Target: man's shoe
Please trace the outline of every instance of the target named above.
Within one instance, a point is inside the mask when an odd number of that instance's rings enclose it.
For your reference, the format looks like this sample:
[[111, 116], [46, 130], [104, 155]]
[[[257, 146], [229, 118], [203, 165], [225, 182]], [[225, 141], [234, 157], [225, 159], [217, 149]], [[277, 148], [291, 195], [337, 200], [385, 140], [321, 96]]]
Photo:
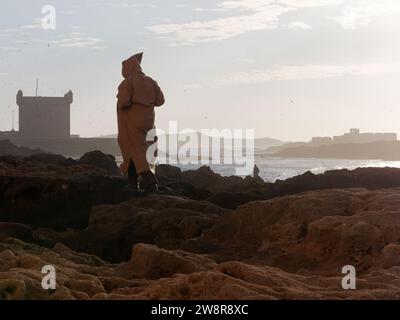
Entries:
[[142, 190], [147, 193], [150, 192], [158, 192], [158, 182], [154, 174], [150, 171], [146, 171], [146, 172], [141, 173], [138, 180], [139, 182], [139, 189]]

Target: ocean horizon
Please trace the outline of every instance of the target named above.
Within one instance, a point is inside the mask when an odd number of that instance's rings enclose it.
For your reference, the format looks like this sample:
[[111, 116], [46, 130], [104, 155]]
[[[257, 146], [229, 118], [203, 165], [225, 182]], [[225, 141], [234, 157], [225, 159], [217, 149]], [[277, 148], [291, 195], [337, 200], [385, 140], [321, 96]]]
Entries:
[[[366, 159], [362, 160], [358, 159], [341, 159], [319, 158], [289, 158], [271, 157], [263, 155], [258, 157], [256, 154], [255, 163], [260, 168], [260, 177], [266, 181], [270, 182], [274, 182], [277, 180], [283, 180], [303, 174], [308, 171], [309, 171], [315, 174], [321, 174], [330, 170], [338, 170], [345, 169], [352, 170], [357, 168], [374, 167], [382, 168], [385, 167], [389, 167], [400, 168], [400, 161], [391, 161]], [[179, 167], [182, 171], [195, 170], [203, 166], [208, 166], [215, 172], [223, 176], [231, 176], [236, 175], [235, 173], [236, 165], [212, 164], [187, 164], [183, 165], [178, 163], [179, 164], [171, 164], [172, 166]], [[169, 164], [163, 159], [159, 159], [158, 164]], [[122, 157], [115, 157], [118, 164], [122, 163]]]

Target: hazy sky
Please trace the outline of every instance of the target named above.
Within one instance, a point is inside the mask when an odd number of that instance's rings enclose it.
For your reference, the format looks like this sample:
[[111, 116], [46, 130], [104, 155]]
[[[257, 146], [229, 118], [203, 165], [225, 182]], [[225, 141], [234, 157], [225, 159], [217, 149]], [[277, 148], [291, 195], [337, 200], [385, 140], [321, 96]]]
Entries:
[[[177, 120], [180, 129], [223, 128], [254, 128], [257, 137], [268, 136], [288, 140], [308, 139], [314, 135], [332, 135], [339, 134], [351, 127], [359, 127], [363, 131], [392, 131], [400, 133], [400, 0], [203, 0], [199, 1], [145, 0], [45, 0], [1, 0], [0, 16], [0, 130], [9, 130], [11, 126], [11, 110], [16, 110], [15, 96], [19, 88], [27, 95], [34, 95], [36, 77], [40, 78], [39, 95], [64, 95], [70, 88], [75, 95], [72, 107], [72, 132], [85, 137], [116, 133], [115, 96], [120, 79], [120, 61], [139, 51], [145, 51], [143, 66], [145, 72], [156, 79], [165, 92], [167, 103], [157, 112], [157, 125], [165, 130], [169, 120]], [[41, 26], [42, 9], [43, 5], [54, 5], [57, 15], [56, 30], [44, 30]]]

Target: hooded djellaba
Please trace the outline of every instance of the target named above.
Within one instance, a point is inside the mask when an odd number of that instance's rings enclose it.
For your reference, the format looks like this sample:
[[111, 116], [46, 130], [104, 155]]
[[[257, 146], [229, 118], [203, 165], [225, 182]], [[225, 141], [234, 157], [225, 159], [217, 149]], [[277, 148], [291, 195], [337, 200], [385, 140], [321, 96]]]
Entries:
[[155, 128], [155, 113], [154, 108], [161, 106], [165, 103], [163, 92], [155, 80], [143, 73], [141, 64], [143, 53], [139, 53], [122, 62], [122, 75], [124, 79], [121, 83], [118, 88], [117, 116], [118, 120], [118, 141], [121, 151], [123, 159], [121, 169], [125, 175], [128, 175], [130, 186], [136, 189], [147, 191], [158, 191], [158, 185], [157, 179], [151, 170], [150, 165], [146, 156], [148, 148], [157, 141], [155, 137], [149, 142], [147, 136], [150, 131]]

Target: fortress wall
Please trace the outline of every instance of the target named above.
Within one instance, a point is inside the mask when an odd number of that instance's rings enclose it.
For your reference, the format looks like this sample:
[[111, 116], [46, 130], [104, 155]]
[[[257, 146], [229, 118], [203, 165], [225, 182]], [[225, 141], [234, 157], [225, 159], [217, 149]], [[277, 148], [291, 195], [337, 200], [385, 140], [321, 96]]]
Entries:
[[87, 152], [97, 150], [107, 154], [111, 154], [115, 156], [121, 156], [117, 140], [112, 138], [86, 138], [50, 139], [28, 138], [14, 138], [9, 140], [14, 144], [19, 146], [23, 146], [31, 148], [39, 148], [45, 151], [70, 157], [80, 157]]

